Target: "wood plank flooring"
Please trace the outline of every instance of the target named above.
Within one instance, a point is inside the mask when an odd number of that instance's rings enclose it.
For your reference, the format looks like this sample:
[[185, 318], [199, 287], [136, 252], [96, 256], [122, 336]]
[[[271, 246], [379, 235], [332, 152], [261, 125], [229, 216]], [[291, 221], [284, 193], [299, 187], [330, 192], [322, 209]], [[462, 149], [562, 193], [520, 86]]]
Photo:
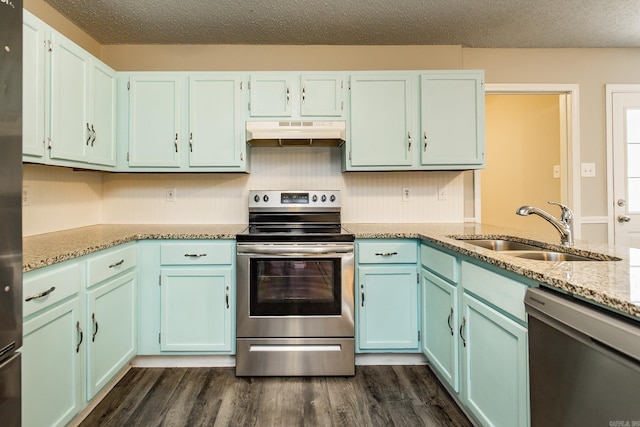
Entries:
[[425, 366], [357, 366], [355, 377], [268, 377], [236, 378], [234, 368], [132, 368], [82, 423], [80, 427], [109, 426], [350, 426], [472, 426], [469, 421], [442, 387], [429, 368]]

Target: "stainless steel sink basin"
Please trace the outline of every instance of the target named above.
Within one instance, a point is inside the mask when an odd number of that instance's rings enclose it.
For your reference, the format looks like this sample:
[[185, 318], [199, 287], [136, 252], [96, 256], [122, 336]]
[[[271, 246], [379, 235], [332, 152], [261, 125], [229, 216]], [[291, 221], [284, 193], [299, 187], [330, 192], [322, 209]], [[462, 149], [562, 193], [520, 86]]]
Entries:
[[592, 258], [578, 255], [560, 252], [543, 250], [538, 250], [534, 251], [517, 251], [509, 253], [509, 256], [533, 260], [548, 261], [556, 262], [561, 261], [602, 261], [599, 259]]
[[458, 239], [461, 241], [469, 244], [496, 251], [523, 251], [521, 250], [536, 251], [543, 250], [543, 248], [536, 246], [515, 241], [502, 239]]

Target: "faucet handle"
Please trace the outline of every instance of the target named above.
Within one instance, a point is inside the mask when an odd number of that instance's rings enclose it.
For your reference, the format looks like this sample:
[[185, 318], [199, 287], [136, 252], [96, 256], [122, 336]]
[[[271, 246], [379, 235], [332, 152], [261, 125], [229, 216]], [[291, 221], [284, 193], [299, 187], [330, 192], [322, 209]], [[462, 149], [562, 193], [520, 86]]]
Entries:
[[571, 209], [566, 205], [561, 203], [549, 201], [548, 204], [555, 205], [556, 205], [560, 207], [562, 211], [561, 215], [561, 219], [564, 221], [569, 221], [573, 219], [574, 215]]

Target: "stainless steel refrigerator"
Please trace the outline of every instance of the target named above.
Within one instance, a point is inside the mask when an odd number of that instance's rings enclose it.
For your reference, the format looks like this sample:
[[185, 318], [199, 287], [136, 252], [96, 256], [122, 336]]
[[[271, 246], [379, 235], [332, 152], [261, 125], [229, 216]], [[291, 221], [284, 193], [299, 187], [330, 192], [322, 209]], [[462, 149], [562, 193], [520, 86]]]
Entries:
[[22, 344], [22, 223], [21, 202], [22, 180], [22, 9], [22, 0], [0, 0], [0, 426], [21, 426], [21, 360], [19, 350]]

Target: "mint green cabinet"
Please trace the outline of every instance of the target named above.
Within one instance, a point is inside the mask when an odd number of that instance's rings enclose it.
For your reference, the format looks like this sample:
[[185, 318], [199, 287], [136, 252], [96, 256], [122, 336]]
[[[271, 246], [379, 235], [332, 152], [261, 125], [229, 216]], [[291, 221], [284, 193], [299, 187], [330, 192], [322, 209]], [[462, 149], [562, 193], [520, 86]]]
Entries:
[[88, 144], [87, 162], [92, 164], [115, 167], [116, 163], [116, 72], [102, 62], [92, 59], [90, 63], [89, 85], [88, 123], [91, 138]]
[[292, 114], [292, 90], [294, 83], [294, 77], [290, 74], [278, 74], [260, 73], [251, 75], [249, 88], [250, 100], [249, 109], [250, 117], [290, 117]]
[[88, 357], [87, 369], [88, 377], [87, 400], [93, 398], [136, 354], [136, 276], [135, 272], [131, 272], [107, 282], [88, 292], [87, 297], [87, 335]]
[[529, 426], [528, 395], [527, 335], [526, 327], [516, 322], [470, 295], [466, 293], [462, 299], [462, 312], [461, 337], [463, 348], [462, 355], [464, 392], [463, 401], [467, 407], [482, 424], [488, 426]]
[[300, 76], [300, 117], [342, 117], [344, 109], [344, 101], [343, 97], [344, 89], [344, 80], [343, 76], [332, 74], [304, 74]]
[[433, 169], [467, 169], [484, 167], [485, 163], [484, 92], [483, 73], [479, 71], [465, 71], [430, 72], [421, 75], [420, 88], [421, 121], [420, 162], [422, 168]]
[[234, 302], [232, 296], [231, 267], [219, 268], [163, 268], [161, 272], [161, 351], [197, 351], [228, 352], [232, 349], [231, 324], [231, 306]]
[[25, 427], [54, 426], [65, 426], [84, 405], [84, 390], [86, 343], [86, 333], [82, 316], [82, 303], [79, 295], [83, 272], [81, 264], [74, 261], [68, 261], [63, 263], [25, 273], [23, 283], [23, 316], [24, 314], [22, 357], [22, 422]]
[[45, 138], [45, 42], [47, 33], [49, 29], [46, 24], [25, 10], [23, 14], [23, 115], [22, 119], [23, 127], [23, 155], [25, 161], [44, 162]]
[[224, 75], [211, 73], [189, 75], [189, 166], [193, 168], [198, 167], [213, 167], [228, 168], [229, 171], [245, 169], [246, 146], [243, 129], [244, 125], [243, 112], [242, 79], [237, 75]]
[[182, 113], [181, 109], [183, 77], [176, 74], [136, 74], [131, 76], [129, 80], [129, 135], [128, 166], [133, 168], [142, 167], [161, 167], [176, 168], [180, 167], [181, 151], [181, 142], [184, 135], [180, 135]]
[[417, 263], [417, 245], [414, 241], [398, 239], [361, 239], [356, 242], [357, 259], [356, 276], [356, 352], [419, 352], [419, 287]]
[[424, 335], [423, 339], [422, 350], [433, 367], [455, 392], [459, 392], [459, 355], [457, 330], [458, 320], [458, 291], [455, 285], [451, 284], [423, 268], [421, 274], [422, 285], [423, 331]]
[[347, 170], [377, 170], [410, 168], [414, 163], [414, 154], [417, 150], [413, 128], [414, 96], [414, 77], [408, 74], [396, 73], [387, 74], [355, 74], [351, 76], [350, 113], [350, 138], [345, 145], [346, 155], [344, 160]]

